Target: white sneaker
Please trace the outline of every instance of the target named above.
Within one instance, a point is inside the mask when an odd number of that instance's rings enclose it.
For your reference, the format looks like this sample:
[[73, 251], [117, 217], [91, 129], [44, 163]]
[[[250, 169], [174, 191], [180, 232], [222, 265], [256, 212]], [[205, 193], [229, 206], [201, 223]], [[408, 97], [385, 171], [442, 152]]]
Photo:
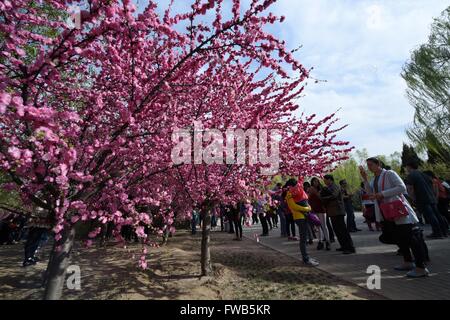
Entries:
[[311, 258], [306, 262], [303, 263], [307, 266], [316, 267], [319, 265], [319, 262]]

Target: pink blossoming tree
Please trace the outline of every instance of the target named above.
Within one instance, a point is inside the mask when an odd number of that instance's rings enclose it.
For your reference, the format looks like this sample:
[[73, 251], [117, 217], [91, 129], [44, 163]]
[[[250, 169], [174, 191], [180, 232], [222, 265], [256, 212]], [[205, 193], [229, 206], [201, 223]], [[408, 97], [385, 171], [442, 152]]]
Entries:
[[[167, 230], [173, 231], [174, 218], [188, 217], [194, 206], [202, 207], [206, 216], [202, 249], [202, 274], [210, 273], [208, 218], [210, 209], [218, 203], [233, 203], [249, 196], [258, 184], [269, 179], [259, 174], [263, 165], [215, 164], [173, 164], [171, 157], [173, 147], [172, 134], [176, 128], [191, 128], [195, 121], [202, 123], [204, 129], [277, 129], [279, 133], [280, 166], [278, 174], [303, 175], [320, 174], [348, 156], [348, 143], [336, 140], [335, 115], [317, 120], [315, 116], [294, 116], [308, 71], [293, 56], [282, 41], [264, 31], [264, 26], [284, 20], [266, 11], [275, 0], [254, 0], [244, 9], [239, 0], [232, 0], [231, 13], [222, 8], [224, 0], [193, 0], [190, 12], [173, 14], [170, 5], [163, 15], [158, 14], [156, 2], [150, 0], [143, 12], [138, 13], [131, 0], [86, 0], [80, 1], [58, 0], [35, 1], [29, 0], [0, 0], [0, 168], [11, 180], [5, 187], [18, 191], [25, 205], [45, 210], [51, 220], [55, 240], [47, 271], [46, 299], [55, 299], [60, 297], [65, 274], [77, 224], [92, 220], [101, 225], [113, 223], [115, 227], [114, 235], [119, 238], [121, 226], [131, 225], [144, 243], [143, 254], [147, 253], [145, 245], [149, 240], [143, 226], [154, 225], [155, 216], [163, 223], [153, 232], [161, 234]], [[46, 8], [65, 13], [75, 4], [82, 8], [79, 27], [70, 26], [58, 15], [52, 16]], [[89, 234], [90, 239], [97, 237], [102, 228], [95, 227]], [[146, 258], [140, 258], [139, 264], [146, 269]], [[212, 18], [212, 23], [200, 22], [207, 16]]]

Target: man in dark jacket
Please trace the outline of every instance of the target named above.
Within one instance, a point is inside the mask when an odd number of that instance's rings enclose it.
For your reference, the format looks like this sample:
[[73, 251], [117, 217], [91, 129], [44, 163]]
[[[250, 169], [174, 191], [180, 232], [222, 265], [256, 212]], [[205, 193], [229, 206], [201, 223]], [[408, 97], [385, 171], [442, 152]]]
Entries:
[[432, 234], [428, 235], [427, 238], [434, 239], [440, 239], [443, 237], [448, 237], [448, 228], [449, 226], [446, 220], [439, 212], [437, 208], [437, 199], [433, 189], [433, 183], [431, 178], [418, 170], [418, 163], [415, 161], [410, 161], [405, 165], [408, 172], [406, 180], [406, 184], [408, 187], [408, 191], [414, 200], [417, 208], [426, 218], [432, 227]]
[[345, 254], [351, 254], [356, 252], [353, 243], [352, 239], [345, 223], [345, 208], [342, 191], [339, 186], [335, 183], [332, 175], [325, 175], [324, 180], [326, 186], [324, 191], [320, 197], [326, 209], [327, 214], [330, 218], [332, 225], [337, 237], [341, 247], [335, 250], [341, 251]]

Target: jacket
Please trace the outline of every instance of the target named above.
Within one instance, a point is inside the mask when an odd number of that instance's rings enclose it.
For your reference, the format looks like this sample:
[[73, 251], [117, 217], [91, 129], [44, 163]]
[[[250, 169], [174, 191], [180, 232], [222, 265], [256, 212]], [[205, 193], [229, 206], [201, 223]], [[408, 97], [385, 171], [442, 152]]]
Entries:
[[[414, 224], [420, 222], [411, 206], [403, 194], [407, 194], [407, 189], [405, 184], [395, 171], [383, 169], [378, 180], [378, 189], [381, 194], [383, 194], [384, 198], [382, 202], [386, 203], [391, 202], [397, 200], [401, 200], [405, 206], [408, 212], [408, 216], [402, 217], [394, 222], [399, 225], [404, 224]], [[376, 220], [379, 222], [384, 220], [382, 215], [380, 209], [378, 201], [375, 201], [375, 212]], [[366, 191], [372, 194], [375, 193], [373, 185], [374, 185], [374, 177], [369, 184], [369, 182], [365, 182], [365, 187]], [[384, 178], [384, 188], [381, 186]]]
[[345, 216], [346, 214], [343, 197], [342, 191], [340, 187], [334, 183], [328, 187], [323, 188], [327, 191], [327, 195], [321, 194], [320, 198], [326, 210], [327, 215], [331, 217], [343, 215]]
[[289, 190], [286, 195], [285, 199], [289, 209], [291, 212], [293, 216], [293, 220], [295, 221], [296, 220], [305, 219], [305, 213], [307, 213], [311, 211], [311, 207], [309, 206], [306, 207], [296, 204], [290, 191]]

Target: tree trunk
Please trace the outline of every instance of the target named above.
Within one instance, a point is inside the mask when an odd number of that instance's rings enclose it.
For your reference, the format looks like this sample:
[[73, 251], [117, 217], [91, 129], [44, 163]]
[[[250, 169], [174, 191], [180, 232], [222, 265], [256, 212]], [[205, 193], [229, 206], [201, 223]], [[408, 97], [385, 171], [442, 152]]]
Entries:
[[210, 253], [210, 245], [209, 247], [210, 239], [211, 217], [211, 212], [208, 208], [204, 211], [204, 215], [202, 227], [202, 232], [201, 255], [201, 276], [208, 276], [212, 273], [212, 269]]
[[[58, 300], [62, 297], [62, 292], [65, 280], [66, 271], [70, 260], [70, 255], [74, 241], [75, 235], [75, 228], [71, 227], [66, 227], [62, 232], [62, 237], [59, 241], [55, 241], [52, 250], [46, 272], [46, 285], [44, 297], [45, 300]], [[58, 252], [55, 250], [57, 246], [61, 246], [61, 250]]]

